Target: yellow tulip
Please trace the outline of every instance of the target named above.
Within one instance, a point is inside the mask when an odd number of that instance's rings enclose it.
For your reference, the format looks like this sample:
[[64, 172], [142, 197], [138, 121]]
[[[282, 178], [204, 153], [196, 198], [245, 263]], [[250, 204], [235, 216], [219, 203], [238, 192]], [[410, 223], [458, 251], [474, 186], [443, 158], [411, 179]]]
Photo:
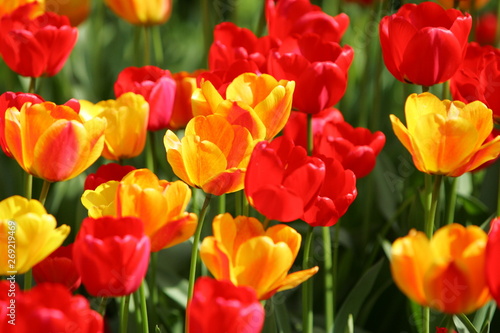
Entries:
[[412, 155], [414, 163], [417, 169], [428, 174], [436, 174], [457, 177], [466, 172], [473, 170], [482, 164], [497, 157], [500, 153], [500, 136], [485, 144], [484, 142], [493, 129], [492, 111], [479, 101], [466, 104], [459, 101], [440, 100], [435, 96], [429, 93], [413, 94], [408, 97], [405, 107], [407, 126], [406, 128], [396, 116], [390, 114], [390, 117], [395, 134], [405, 147]]
[[276, 225], [264, 230], [261, 222], [251, 217], [240, 216], [233, 218], [230, 213], [216, 216], [213, 221], [213, 236], [206, 237], [203, 241], [200, 250], [200, 257], [214, 277], [219, 280], [229, 280], [238, 286], [248, 286], [255, 290], [260, 300], [267, 299], [277, 292], [293, 288], [308, 279], [318, 271], [318, 266], [288, 274], [297, 256], [301, 242], [301, 235], [291, 227], [283, 224]]
[[3, 263], [0, 267], [0, 275], [12, 275], [25, 273], [35, 265], [47, 257], [61, 245], [68, 235], [70, 231], [70, 226], [64, 225], [56, 228], [57, 224], [54, 216], [48, 214], [42, 204], [36, 200], [29, 200], [23, 197], [17, 196], [12, 196], [0, 202], [0, 259]]
[[87, 119], [98, 118], [103, 118], [107, 120], [107, 126], [105, 132], [105, 144], [102, 156], [110, 160], [120, 160], [135, 157], [141, 154], [145, 146], [147, 134], [147, 128], [149, 113], [149, 105], [142, 95], [129, 92], [122, 95], [115, 100], [102, 101], [96, 104], [83, 100], [80, 101], [81, 109], [80, 115]]
[[7, 109], [5, 116], [5, 136], [8, 149], [22, 168], [28, 173], [51, 182], [68, 180], [77, 176], [91, 165], [100, 157], [104, 143], [104, 133], [106, 126], [106, 119], [91, 119], [84, 122], [77, 112], [68, 106], [58, 106], [50, 102], [45, 102], [38, 104], [25, 103], [20, 110], [14, 107]]
[[232, 124], [223, 116], [217, 114], [206, 116], [197, 116], [188, 122], [185, 132], [184, 137], [180, 140], [175, 133], [169, 130], [165, 133], [164, 142], [167, 154], [167, 159], [177, 176], [191, 186], [201, 188], [207, 193], [218, 195], [237, 191], [242, 189], [244, 185], [244, 178], [249, 159], [256, 142], [252, 138], [248, 129], [242, 126]]
[[278, 81], [272, 76], [267, 74], [257, 75], [253, 73], [244, 73], [233, 80], [227, 87], [225, 100], [215, 88], [210, 81], [204, 81], [199, 89], [195, 90], [192, 97], [192, 106], [194, 116], [201, 115], [220, 114], [226, 116], [231, 123], [247, 127], [255, 139], [264, 140], [270, 140], [274, 137], [283, 129], [290, 115], [295, 82], [283, 80]]
[[170, 17], [172, 9], [172, 0], [105, 0], [106, 5], [117, 15], [131, 24], [149, 26], [162, 24], [166, 22]]
[[391, 253], [391, 268], [393, 279], [402, 292], [411, 299], [423, 306], [430, 306], [442, 312], [453, 314], [460, 313], [470, 313], [482, 307], [490, 298], [485, 275], [485, 251], [487, 236], [483, 230], [476, 226], [470, 226], [466, 228], [458, 224], [452, 224], [439, 229], [430, 242], [423, 232], [413, 230], [406, 236], [398, 239], [393, 243]]
[[81, 200], [84, 206], [88, 209], [90, 218], [98, 218], [104, 216], [126, 217], [130, 216], [140, 218], [144, 224], [144, 233], [151, 239], [151, 251], [155, 252], [180, 243], [188, 239], [194, 234], [197, 224], [197, 215], [185, 211], [191, 197], [191, 192], [188, 186], [181, 181], [169, 182], [165, 180], [159, 180], [156, 175], [147, 169], [140, 169], [129, 172], [120, 182], [112, 181], [102, 184], [93, 191], [89, 190], [85, 191]]
[[0, 1], [0, 17], [4, 15], [12, 13], [15, 10], [19, 7], [30, 3], [35, 3], [34, 5], [36, 9], [35, 9], [31, 12], [33, 16], [32, 18], [37, 16], [43, 14], [45, 7], [45, 1], [43, 0], [3, 0], [5, 1]]

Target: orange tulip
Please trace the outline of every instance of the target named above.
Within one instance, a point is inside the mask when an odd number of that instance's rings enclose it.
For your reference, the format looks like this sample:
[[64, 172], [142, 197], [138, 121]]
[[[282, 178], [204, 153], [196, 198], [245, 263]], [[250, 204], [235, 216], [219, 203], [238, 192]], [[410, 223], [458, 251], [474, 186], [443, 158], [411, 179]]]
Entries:
[[408, 236], [397, 239], [392, 245], [391, 256], [391, 268], [393, 279], [402, 292], [411, 299], [423, 306], [430, 306], [442, 312], [453, 314], [460, 313], [470, 313], [482, 307], [490, 298], [486, 282], [485, 269], [485, 251], [487, 236], [483, 230], [476, 226], [470, 226], [466, 228], [458, 224], [452, 224], [439, 229], [429, 242], [424, 233], [412, 229]]
[[149, 105], [142, 95], [129, 92], [122, 95], [115, 100], [102, 101], [94, 105], [87, 101], [80, 101], [82, 108], [81, 115], [87, 119], [91, 119], [97, 117], [107, 119], [107, 125], [105, 133], [105, 146], [102, 155], [109, 160], [118, 160], [135, 157], [141, 154], [144, 149], [146, 141], [149, 110]]
[[436, 174], [457, 177], [476, 168], [482, 164], [497, 157], [500, 153], [500, 136], [487, 143], [483, 143], [493, 129], [492, 111], [481, 102], [477, 101], [468, 104], [458, 101], [440, 100], [435, 96], [429, 93], [418, 94], [413, 94], [408, 97], [405, 107], [407, 126], [406, 128], [396, 116], [390, 115], [393, 129], [397, 137], [412, 155], [414, 163], [417, 169], [428, 174]]
[[192, 73], [184, 72], [173, 73], [172, 76], [176, 83], [176, 89], [173, 109], [171, 118], [169, 124], [169, 128], [173, 130], [185, 127], [189, 121], [189, 120], [193, 118], [193, 114], [191, 104], [191, 97], [193, 92], [197, 87], [197, 76], [203, 72], [203, 70], [199, 70]]
[[39, 15], [43, 14], [45, 7], [45, 1], [43, 0], [9, 0], [7, 1], [0, 1], [0, 17], [4, 15], [12, 13], [15, 10], [19, 7], [25, 5], [29, 3], [37, 3], [37, 8], [33, 10], [31, 14], [33, 18]]
[[103, 149], [106, 120], [100, 119], [91, 119], [85, 122], [74, 109], [68, 106], [58, 106], [50, 102], [46, 102], [38, 104], [25, 103], [20, 110], [14, 107], [7, 109], [5, 116], [5, 137], [8, 148], [21, 167], [28, 173], [51, 182], [68, 180], [75, 177], [85, 170], [99, 158]]
[[89, 190], [85, 191], [82, 197], [82, 203], [89, 211], [89, 216], [95, 218], [106, 216], [125, 217], [129, 216], [141, 218], [144, 224], [144, 233], [151, 239], [151, 251], [155, 252], [180, 243], [188, 239], [194, 234], [197, 224], [197, 216], [192, 213], [184, 212], [191, 198], [191, 192], [188, 186], [181, 181], [169, 182], [165, 180], [159, 180], [156, 175], [147, 169], [139, 169], [130, 172], [120, 182], [112, 181], [102, 184], [93, 191]]
[[308, 279], [318, 271], [318, 266], [288, 274], [294, 262], [301, 245], [301, 236], [295, 229], [283, 224], [276, 225], [264, 230], [261, 222], [251, 217], [240, 216], [233, 218], [230, 213], [216, 216], [213, 221], [213, 236], [206, 237], [203, 241], [200, 250], [200, 257], [214, 277], [219, 280], [229, 280], [238, 286], [247, 286], [256, 290], [258, 298], [262, 300], [267, 299], [277, 292], [293, 288]]
[[170, 18], [172, 7], [172, 0], [105, 0], [106, 5], [117, 15], [131, 24], [149, 26], [163, 24]]
[[237, 77], [227, 86], [225, 100], [210, 81], [204, 81], [199, 89], [195, 90], [192, 97], [193, 115], [200, 115], [220, 114], [226, 116], [232, 123], [248, 127], [254, 138], [261, 140], [270, 140], [278, 134], [284, 127], [290, 115], [292, 104], [292, 97], [295, 85], [293, 81], [282, 80], [278, 81], [272, 76], [267, 74], [257, 75], [253, 73], [244, 73]]
[[60, 15], [68, 16], [72, 26], [76, 26], [83, 22], [88, 16], [90, 12], [90, 6], [91, 8], [90, 0], [45, 0], [46, 4], [45, 7], [47, 11], [54, 12]]
[[218, 195], [237, 191], [242, 189], [244, 185], [244, 178], [249, 159], [256, 142], [252, 138], [248, 129], [242, 126], [232, 124], [223, 116], [217, 114], [206, 116], [198, 116], [192, 119], [187, 125], [184, 136], [181, 141], [175, 133], [169, 130], [165, 133], [164, 142], [168, 161], [177, 176], [191, 186], [200, 188], [207, 193]]
[[[478, 10], [484, 7], [489, 1], [490, 0], [459, 0], [458, 3], [459, 9], [466, 11], [470, 11], [473, 3], [474, 5], [475, 10]], [[455, 3], [455, 0], [438, 0], [438, 4], [439, 3], [446, 9], [453, 8]]]

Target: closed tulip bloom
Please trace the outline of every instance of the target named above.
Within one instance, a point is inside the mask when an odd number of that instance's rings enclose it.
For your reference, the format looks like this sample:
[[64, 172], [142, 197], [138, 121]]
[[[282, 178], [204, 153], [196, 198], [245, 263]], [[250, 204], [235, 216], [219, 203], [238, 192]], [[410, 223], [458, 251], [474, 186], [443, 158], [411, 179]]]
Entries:
[[500, 268], [498, 265], [498, 259], [500, 255], [500, 218], [496, 218], [491, 221], [491, 225], [488, 237], [486, 248], [486, 280], [491, 294], [497, 304], [500, 304]]
[[97, 169], [96, 173], [90, 174], [87, 176], [84, 185], [84, 190], [95, 190], [98, 186], [111, 180], [120, 181], [126, 175], [130, 172], [136, 169], [134, 166], [128, 165], [122, 165], [115, 163], [107, 163], [109, 164], [102, 165]]
[[[0, 258], [5, 264], [0, 266], [0, 275], [10, 275], [14, 272], [21, 274], [25, 273], [35, 265], [44, 259], [61, 245], [68, 235], [70, 231], [70, 227], [66, 225], [57, 226], [56, 220], [53, 215], [48, 214], [42, 204], [36, 200], [31, 200], [18, 196], [12, 196], [0, 202], [0, 241], [1, 245]], [[13, 248], [7, 244], [15, 244], [14, 252], [8, 250]]]
[[142, 95], [130, 92], [122, 95], [115, 100], [109, 100], [103, 101], [93, 104], [87, 101], [80, 101], [82, 106], [82, 116], [86, 119], [94, 119], [98, 118], [105, 119], [107, 123], [104, 136], [105, 138], [105, 144], [102, 152], [102, 156], [110, 160], [120, 160], [135, 157], [141, 154], [144, 149], [146, 143], [148, 119], [149, 115], [149, 105]]
[[292, 35], [312, 32], [320, 35], [322, 40], [336, 42], [340, 41], [349, 24], [349, 17], [343, 13], [333, 17], [322, 11], [321, 7], [311, 4], [309, 0], [266, 0], [266, 17], [269, 29], [269, 35], [276, 38], [283, 40]]
[[253, 73], [245, 73], [235, 78], [227, 87], [224, 99], [209, 80], [201, 83], [201, 88], [194, 92], [192, 97], [193, 115], [201, 115], [220, 114], [226, 116], [231, 123], [249, 128], [254, 138], [269, 140], [278, 134], [285, 125], [291, 112], [293, 92], [295, 86], [294, 82], [284, 80], [280, 81], [267, 74], [257, 75]]
[[268, 62], [268, 72], [278, 79], [282, 79], [295, 81], [296, 85], [293, 100], [293, 107], [299, 111], [311, 114], [317, 113], [338, 103], [343, 96], [347, 87], [348, 71], [353, 59], [354, 53], [352, 48], [348, 45], [341, 47], [338, 43], [322, 39], [320, 34], [307, 33], [286, 39], [275, 52], [271, 52]]
[[242, 189], [246, 170], [251, 153], [256, 142], [247, 128], [239, 125], [234, 125], [223, 116], [218, 114], [206, 116], [198, 116], [189, 121], [182, 139], [178, 138], [176, 134], [168, 130], [164, 138], [167, 159], [174, 172], [178, 177], [191, 186], [200, 188], [207, 193], [218, 195], [234, 192]]
[[500, 87], [498, 83], [500, 79], [500, 50], [488, 45], [482, 47], [477, 43], [473, 42], [468, 44], [466, 56], [460, 68], [450, 81], [450, 88], [453, 98], [461, 101], [465, 103], [469, 103], [477, 100], [486, 104], [488, 108], [492, 109], [494, 118], [497, 123], [500, 121]]
[[5, 113], [7, 109], [11, 107], [16, 107], [19, 111], [24, 103], [28, 102], [32, 104], [37, 104], [45, 101], [39, 96], [35, 94], [24, 93], [4, 92], [0, 97], [0, 145], [2, 149], [7, 156], [12, 157], [12, 155], [6, 144], [5, 135]]
[[32, 268], [33, 277], [37, 284], [45, 282], [56, 283], [62, 284], [72, 292], [79, 288], [81, 282], [81, 278], [73, 261], [73, 243], [67, 246], [61, 246], [53, 252], [46, 258]]
[[440, 100], [435, 96], [429, 93], [418, 94], [413, 94], [408, 97], [405, 106], [405, 111], [407, 126], [406, 128], [394, 114], [390, 116], [394, 132], [400, 141], [411, 154], [415, 165], [418, 170], [430, 174], [436, 174], [457, 177], [466, 172], [473, 170], [484, 163], [497, 157], [500, 152], [500, 136], [484, 144], [485, 140], [492, 131], [493, 127], [492, 111], [481, 102], [477, 101], [468, 104], [458, 101]]
[[38, 104], [24, 103], [20, 110], [15, 107], [8, 108], [5, 115], [5, 137], [8, 149], [22, 168], [28, 173], [51, 182], [68, 180], [77, 176], [91, 165], [100, 157], [104, 144], [104, 135], [107, 121], [98, 118], [84, 121], [74, 109], [68, 106], [59, 106], [49, 102]]
[[144, 231], [151, 241], [151, 251], [155, 252], [165, 248], [170, 247], [185, 241], [194, 234], [197, 224], [197, 218], [196, 214], [185, 212], [191, 198], [191, 192], [188, 186], [182, 181], [169, 182], [165, 180], [159, 180], [156, 175], [147, 169], [139, 169], [129, 172], [120, 182], [110, 181], [100, 185], [93, 191], [86, 191], [82, 197], [82, 202], [89, 211], [89, 216], [96, 218], [104, 216], [115, 216], [119, 217], [132, 216], [140, 218], [144, 224]]
[[470, 15], [455, 9], [446, 10], [436, 3], [430, 2], [424, 2], [420, 4], [405, 4], [393, 15], [383, 17], [379, 25], [380, 41], [385, 64], [390, 73], [399, 81], [427, 86], [431, 86], [449, 80], [458, 69], [464, 57], [472, 20]]
[[263, 141], [257, 144], [252, 154], [245, 178], [245, 194], [250, 204], [258, 211], [269, 219], [288, 222], [301, 218], [317, 197], [325, 177], [325, 166], [322, 160], [315, 157], [307, 156], [307, 152], [303, 147], [295, 146], [289, 138], [279, 137], [271, 142]]
[[36, 3], [21, 6], [11, 14], [0, 17], [0, 53], [4, 61], [12, 70], [21, 75], [30, 77], [53, 76], [61, 70], [69, 56], [77, 40], [78, 30], [71, 26], [67, 17], [47, 12], [32, 18], [33, 12], [38, 10]]
[[167, 128], [171, 118], [176, 89], [176, 83], [169, 71], [153, 66], [146, 66], [142, 67], [128, 67], [121, 71], [114, 85], [114, 91], [117, 98], [127, 92], [131, 92], [142, 95], [149, 104], [148, 130], [153, 131]]
[[256, 292], [259, 300], [268, 299], [277, 292], [293, 288], [308, 279], [318, 271], [318, 266], [288, 274], [300, 249], [301, 235], [291, 227], [283, 224], [276, 225], [264, 230], [261, 222], [251, 217], [240, 216], [233, 218], [230, 213], [216, 216], [213, 221], [213, 236], [204, 238], [200, 250], [200, 257], [214, 277], [219, 280], [230, 280], [234, 285], [252, 287]]
[[60, 15], [68, 16], [72, 26], [77, 26], [87, 19], [90, 13], [91, 5], [91, 0], [45, 0], [46, 4], [46, 11], [54, 12]]
[[263, 326], [265, 315], [264, 309], [258, 300], [255, 291], [249, 287], [233, 285], [230, 281], [221, 281], [206, 277], [199, 277], [195, 283], [193, 297], [189, 302], [187, 309], [187, 318], [188, 332], [195, 333], [229, 332], [238, 333], [260, 333]]
[[487, 234], [476, 226], [464, 227], [458, 224], [451, 224], [437, 230], [430, 242], [423, 232], [411, 230], [407, 237], [398, 238], [393, 244], [391, 251], [391, 268], [393, 279], [402, 292], [414, 301], [423, 306], [430, 306], [442, 312], [452, 314], [472, 312], [482, 307], [490, 298], [484, 272], [485, 265]]
[[[72, 295], [70, 291], [62, 285], [54, 283], [41, 283], [26, 291], [22, 291], [18, 286], [15, 289], [15, 327], [5, 319], [0, 322], [0, 332], [30, 333], [37, 332], [68, 332], [91, 333], [103, 333], [104, 329], [103, 318], [99, 313], [91, 309], [89, 302], [83, 295]], [[9, 299], [8, 293], [10, 286], [8, 281], [0, 281], [0, 308], [7, 308], [13, 298]]]
[[142, 282], [146, 274], [149, 262], [150, 250], [150, 240], [144, 233], [144, 226], [141, 220], [135, 217], [124, 217], [120, 218], [108, 217], [103, 217], [98, 219], [88, 218], [84, 219], [74, 242], [73, 259], [77, 269], [81, 276], [82, 283], [90, 295], [100, 297], [114, 297], [128, 295], [136, 291]]
[[165, 23], [170, 17], [172, 9], [172, 0], [105, 0], [105, 4], [117, 15], [128, 22], [135, 25], [141, 25], [145, 26], [158, 25]]

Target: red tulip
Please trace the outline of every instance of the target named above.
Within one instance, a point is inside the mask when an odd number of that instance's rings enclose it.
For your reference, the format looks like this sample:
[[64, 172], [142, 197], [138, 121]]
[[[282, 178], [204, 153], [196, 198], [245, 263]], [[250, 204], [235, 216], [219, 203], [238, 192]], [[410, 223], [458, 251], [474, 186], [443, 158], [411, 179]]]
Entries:
[[119, 74], [114, 86], [114, 91], [117, 98], [127, 92], [131, 92], [142, 95], [149, 104], [149, 111], [148, 130], [153, 131], [167, 128], [172, 114], [176, 88], [176, 83], [169, 70], [164, 70], [154, 66], [145, 66], [143, 67], [130, 67], [126, 68]]
[[150, 250], [150, 240], [144, 233], [144, 224], [139, 218], [131, 217], [115, 218], [110, 216], [95, 219], [85, 218], [75, 240], [73, 254], [75, 264], [81, 276], [82, 282], [89, 293], [94, 296], [122, 296], [130, 294], [138, 289], [146, 273], [148, 267]]
[[[103, 318], [95, 311], [91, 309], [88, 300], [80, 295], [73, 296], [67, 288], [60, 284], [52, 283], [42, 283], [37, 285], [31, 289], [23, 292], [18, 285], [7, 281], [0, 281], [0, 315], [7, 309], [6, 319], [4, 315], [0, 323], [0, 332], [28, 333], [37, 332], [68, 332], [91, 333], [101, 333], [104, 331], [103, 326]], [[14, 304], [14, 308], [13, 312], [8, 308]]]
[[482, 47], [478, 44], [473, 42], [468, 45], [466, 55], [461, 67], [450, 81], [450, 87], [453, 99], [468, 103], [478, 100], [482, 102], [493, 111], [493, 116], [496, 122], [500, 122], [500, 50], [488, 45]]
[[330, 16], [322, 11], [321, 7], [311, 4], [309, 0], [266, 0], [266, 17], [268, 24], [269, 36], [283, 40], [295, 34], [314, 33], [320, 35], [323, 41], [339, 42], [347, 28], [349, 24], [349, 18], [346, 14], [342, 13], [334, 17]]
[[73, 244], [66, 246], [61, 246], [53, 252], [46, 258], [32, 268], [33, 276], [37, 284], [44, 282], [60, 283], [65, 286], [71, 291], [75, 291], [81, 284], [81, 279], [73, 261]]
[[279, 80], [281, 79], [292, 80], [296, 82], [293, 104], [295, 108], [302, 112], [314, 114], [334, 105], [341, 99], [345, 92], [347, 85], [347, 72], [353, 59], [353, 49], [349, 46], [341, 47], [338, 43], [325, 41], [321, 39], [320, 35], [312, 34], [305, 34], [292, 38], [288, 38], [276, 52], [271, 53], [268, 64], [269, 73]]
[[209, 55], [209, 68], [211, 71], [218, 70], [227, 70], [237, 60], [247, 60], [255, 63], [261, 72], [265, 72], [267, 67], [267, 57], [270, 49], [278, 46], [278, 41], [269, 36], [258, 38], [254, 35], [252, 31], [248, 29], [239, 27], [230, 22], [224, 22], [217, 25], [214, 30], [214, 40], [210, 48]]
[[107, 182], [112, 180], [121, 181], [123, 177], [137, 168], [130, 165], [122, 165], [115, 163], [107, 163], [109, 164], [102, 165], [98, 168], [95, 174], [89, 174], [86, 179], [84, 186], [84, 190], [94, 190], [100, 185]]
[[[332, 157], [340, 162], [344, 168], [353, 171], [357, 179], [367, 176], [372, 171], [375, 166], [377, 156], [380, 152], [385, 144], [385, 135], [379, 131], [373, 133], [367, 129], [360, 127], [354, 128], [348, 123], [344, 121], [341, 113], [336, 109], [326, 109], [317, 114], [313, 115], [313, 133], [314, 147], [313, 154], [316, 155], [320, 154], [328, 157]], [[296, 144], [306, 147], [306, 115], [296, 111], [290, 118], [284, 130], [285, 135], [291, 138]]]
[[486, 279], [489, 289], [490, 293], [498, 305], [500, 302], [500, 267], [498, 264], [498, 260], [500, 257], [500, 218], [497, 217], [491, 221], [491, 227], [489, 232], [488, 237], [486, 248]]
[[77, 40], [78, 30], [70, 25], [69, 20], [66, 16], [60, 16], [51, 12], [47, 12], [34, 18], [30, 18], [31, 11], [36, 9], [36, 4], [31, 3], [20, 7], [12, 13], [4, 16], [0, 20], [0, 53], [6, 64], [14, 71], [22, 76], [35, 77], [39, 77], [43, 75], [52, 76], [58, 73], [64, 65]]
[[316, 156], [324, 162], [326, 172], [324, 181], [322, 183], [319, 193], [307, 210], [302, 218], [305, 222], [312, 226], [321, 226], [325, 227], [333, 225], [337, 223], [338, 219], [344, 215], [351, 204], [355, 199], [357, 195], [356, 182], [356, 178], [354, 174], [351, 170], [345, 170], [339, 161], [334, 159], [325, 157], [321, 155]]
[[496, 34], [498, 22], [497, 16], [493, 13], [489, 12], [482, 15], [478, 18], [476, 28], [475, 35], [475, 39], [479, 44], [484, 45], [495, 45], [496, 41]]
[[0, 97], [0, 145], [2, 149], [7, 156], [12, 157], [12, 154], [8, 148], [6, 144], [5, 135], [5, 111], [11, 107], [15, 107], [20, 110], [23, 104], [29, 102], [33, 104], [36, 104], [44, 102], [43, 98], [38, 95], [34, 94], [23, 93], [5, 92]]
[[236, 333], [258, 333], [262, 330], [265, 315], [263, 307], [258, 301], [256, 293], [252, 288], [244, 286], [235, 286], [229, 281], [221, 280], [221, 281], [206, 277], [201, 277], [196, 282], [194, 288], [194, 294], [187, 307], [188, 325], [188, 332], [195, 333], [229, 332]]
[[385, 64], [390, 73], [399, 81], [427, 86], [431, 86], [449, 80], [458, 69], [463, 59], [472, 22], [471, 16], [456, 9], [445, 10], [438, 4], [431, 2], [424, 2], [418, 5], [414, 4], [405, 4], [395, 14], [383, 17], [379, 26], [380, 40]]
[[283, 137], [278, 137], [271, 142], [263, 141], [257, 144], [251, 156], [245, 177], [245, 193], [250, 203], [255, 209], [268, 218], [284, 222], [289, 222], [301, 218], [316, 199], [325, 177], [325, 167], [323, 162], [318, 158], [307, 156], [306, 150], [299, 146], [295, 146], [290, 139]]

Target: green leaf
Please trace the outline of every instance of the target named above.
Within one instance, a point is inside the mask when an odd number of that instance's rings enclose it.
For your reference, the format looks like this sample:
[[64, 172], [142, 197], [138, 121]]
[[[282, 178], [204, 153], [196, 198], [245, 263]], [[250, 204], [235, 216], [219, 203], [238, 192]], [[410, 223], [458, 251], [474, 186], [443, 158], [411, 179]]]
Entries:
[[385, 259], [381, 259], [364, 273], [347, 297], [339, 311], [335, 319], [334, 333], [345, 333], [349, 320], [349, 316], [356, 317], [368, 296], [370, 295], [373, 287], [383, 265]]

